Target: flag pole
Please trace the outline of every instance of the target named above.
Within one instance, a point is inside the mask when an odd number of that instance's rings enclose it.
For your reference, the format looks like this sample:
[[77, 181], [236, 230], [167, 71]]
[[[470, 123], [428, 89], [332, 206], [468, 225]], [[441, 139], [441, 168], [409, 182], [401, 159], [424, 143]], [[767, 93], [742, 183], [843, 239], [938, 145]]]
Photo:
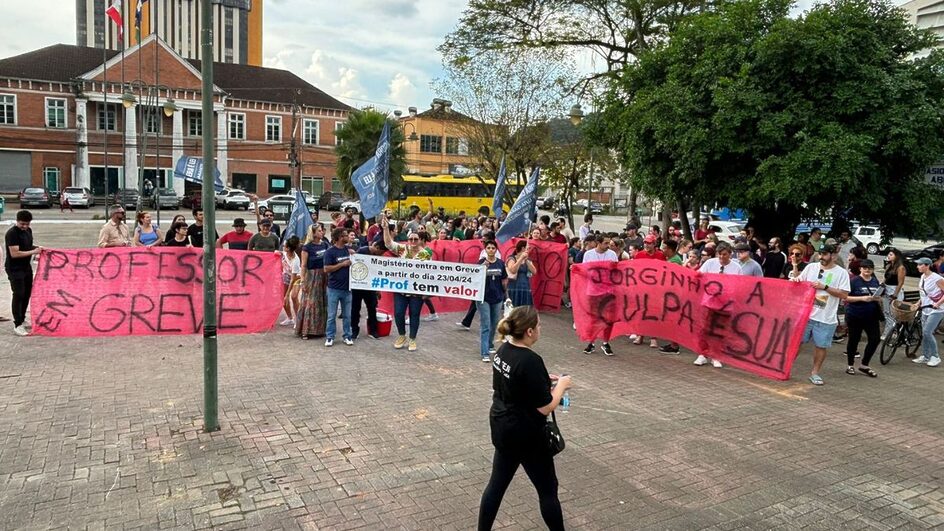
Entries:
[[209, 432], [218, 431], [220, 427], [218, 417], [217, 326], [216, 288], [215, 205], [214, 189], [216, 164], [214, 159], [213, 118], [213, 55], [211, 2], [205, 0], [200, 3], [201, 11], [201, 45], [202, 95], [202, 152], [203, 156], [202, 195], [202, 204], [205, 216], [203, 264], [204, 270], [203, 296], [204, 300], [203, 352], [204, 358], [204, 431]]

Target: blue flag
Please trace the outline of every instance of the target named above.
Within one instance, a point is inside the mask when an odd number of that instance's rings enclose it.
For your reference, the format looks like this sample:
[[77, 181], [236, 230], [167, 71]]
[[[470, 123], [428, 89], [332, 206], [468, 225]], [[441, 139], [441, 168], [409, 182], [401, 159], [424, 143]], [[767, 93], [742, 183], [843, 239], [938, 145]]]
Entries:
[[296, 190], [294, 207], [285, 229], [282, 233], [282, 239], [283, 243], [292, 236], [297, 236], [303, 244], [312, 224], [311, 214], [305, 201], [305, 197], [300, 190]]
[[[202, 157], [183, 156], [177, 161], [174, 172], [174, 176], [196, 184], [202, 184], [203, 171], [204, 167]], [[221, 178], [221, 174], [218, 169], [214, 168], [215, 172], [215, 176], [213, 185], [215, 190], [219, 192], [223, 190], [225, 185]]]
[[381, 213], [386, 204], [389, 192], [390, 142], [390, 127], [389, 122], [385, 122], [383, 130], [375, 152], [374, 156], [359, 167], [352, 173], [351, 181], [359, 196], [363, 215], [366, 219], [375, 218]]
[[498, 218], [502, 212], [503, 199], [506, 187], [506, 173], [505, 158], [503, 155], [496, 179], [492, 209], [493, 214]]
[[540, 167], [536, 167], [524, 188], [520, 192], [515, 202], [504, 221], [497, 232], [496, 237], [499, 243], [503, 243], [517, 236], [529, 228], [532, 218], [532, 213], [536, 207], [536, 194], [540, 171]]

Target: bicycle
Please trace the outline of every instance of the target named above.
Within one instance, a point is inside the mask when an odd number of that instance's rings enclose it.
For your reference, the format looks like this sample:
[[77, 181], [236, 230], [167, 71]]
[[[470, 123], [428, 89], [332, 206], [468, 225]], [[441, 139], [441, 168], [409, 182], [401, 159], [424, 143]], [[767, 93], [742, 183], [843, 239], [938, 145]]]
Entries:
[[904, 347], [907, 358], [914, 358], [917, 351], [921, 344], [923, 333], [921, 319], [918, 317], [922, 310], [931, 306], [920, 306], [920, 303], [910, 303], [895, 300], [891, 305], [891, 312], [897, 322], [893, 329], [883, 343], [880, 354], [880, 360], [883, 366], [890, 362], [899, 348]]

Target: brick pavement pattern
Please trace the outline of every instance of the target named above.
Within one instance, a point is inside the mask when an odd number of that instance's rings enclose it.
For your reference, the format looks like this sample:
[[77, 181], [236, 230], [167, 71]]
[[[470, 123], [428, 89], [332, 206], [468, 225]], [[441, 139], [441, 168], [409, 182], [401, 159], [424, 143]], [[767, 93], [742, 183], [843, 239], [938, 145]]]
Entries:
[[[256, 336], [227, 336], [220, 339], [220, 432], [202, 433], [202, 356], [199, 336], [88, 339], [17, 338], [5, 327], [0, 332], [0, 529], [183, 529], [217, 527], [224, 529], [472, 529], [492, 458], [487, 418], [491, 392], [490, 367], [478, 361], [477, 320], [472, 332], [459, 330], [446, 315], [442, 322], [421, 324], [418, 353], [392, 350], [392, 338], [359, 340], [355, 347], [294, 339], [285, 327]], [[543, 337], [537, 346], [550, 370], [575, 375], [572, 411], [558, 417], [569, 447], [556, 458], [566, 524], [574, 529], [916, 529], [944, 527], [944, 425], [939, 404], [944, 393], [944, 368], [916, 367], [900, 355], [875, 378], [844, 375], [843, 344], [833, 347], [824, 372], [827, 385], [817, 389], [805, 382], [812, 351], [803, 348], [790, 382], [771, 382], [734, 370], [691, 366], [692, 355], [668, 356], [618, 338], [615, 358], [582, 354], [567, 314], [544, 316]], [[503, 502], [496, 529], [543, 529], [535, 493], [521, 470]], [[0, 280], [0, 308], [9, 311], [9, 284]]]

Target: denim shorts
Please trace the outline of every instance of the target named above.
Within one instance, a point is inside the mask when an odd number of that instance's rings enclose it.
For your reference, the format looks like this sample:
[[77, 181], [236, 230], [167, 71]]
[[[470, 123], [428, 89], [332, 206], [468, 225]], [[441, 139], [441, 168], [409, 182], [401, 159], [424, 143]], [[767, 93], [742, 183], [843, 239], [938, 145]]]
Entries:
[[807, 343], [812, 339], [815, 346], [819, 348], [825, 349], [832, 345], [834, 333], [837, 327], [838, 323], [828, 324], [810, 319], [805, 328], [802, 342]]

